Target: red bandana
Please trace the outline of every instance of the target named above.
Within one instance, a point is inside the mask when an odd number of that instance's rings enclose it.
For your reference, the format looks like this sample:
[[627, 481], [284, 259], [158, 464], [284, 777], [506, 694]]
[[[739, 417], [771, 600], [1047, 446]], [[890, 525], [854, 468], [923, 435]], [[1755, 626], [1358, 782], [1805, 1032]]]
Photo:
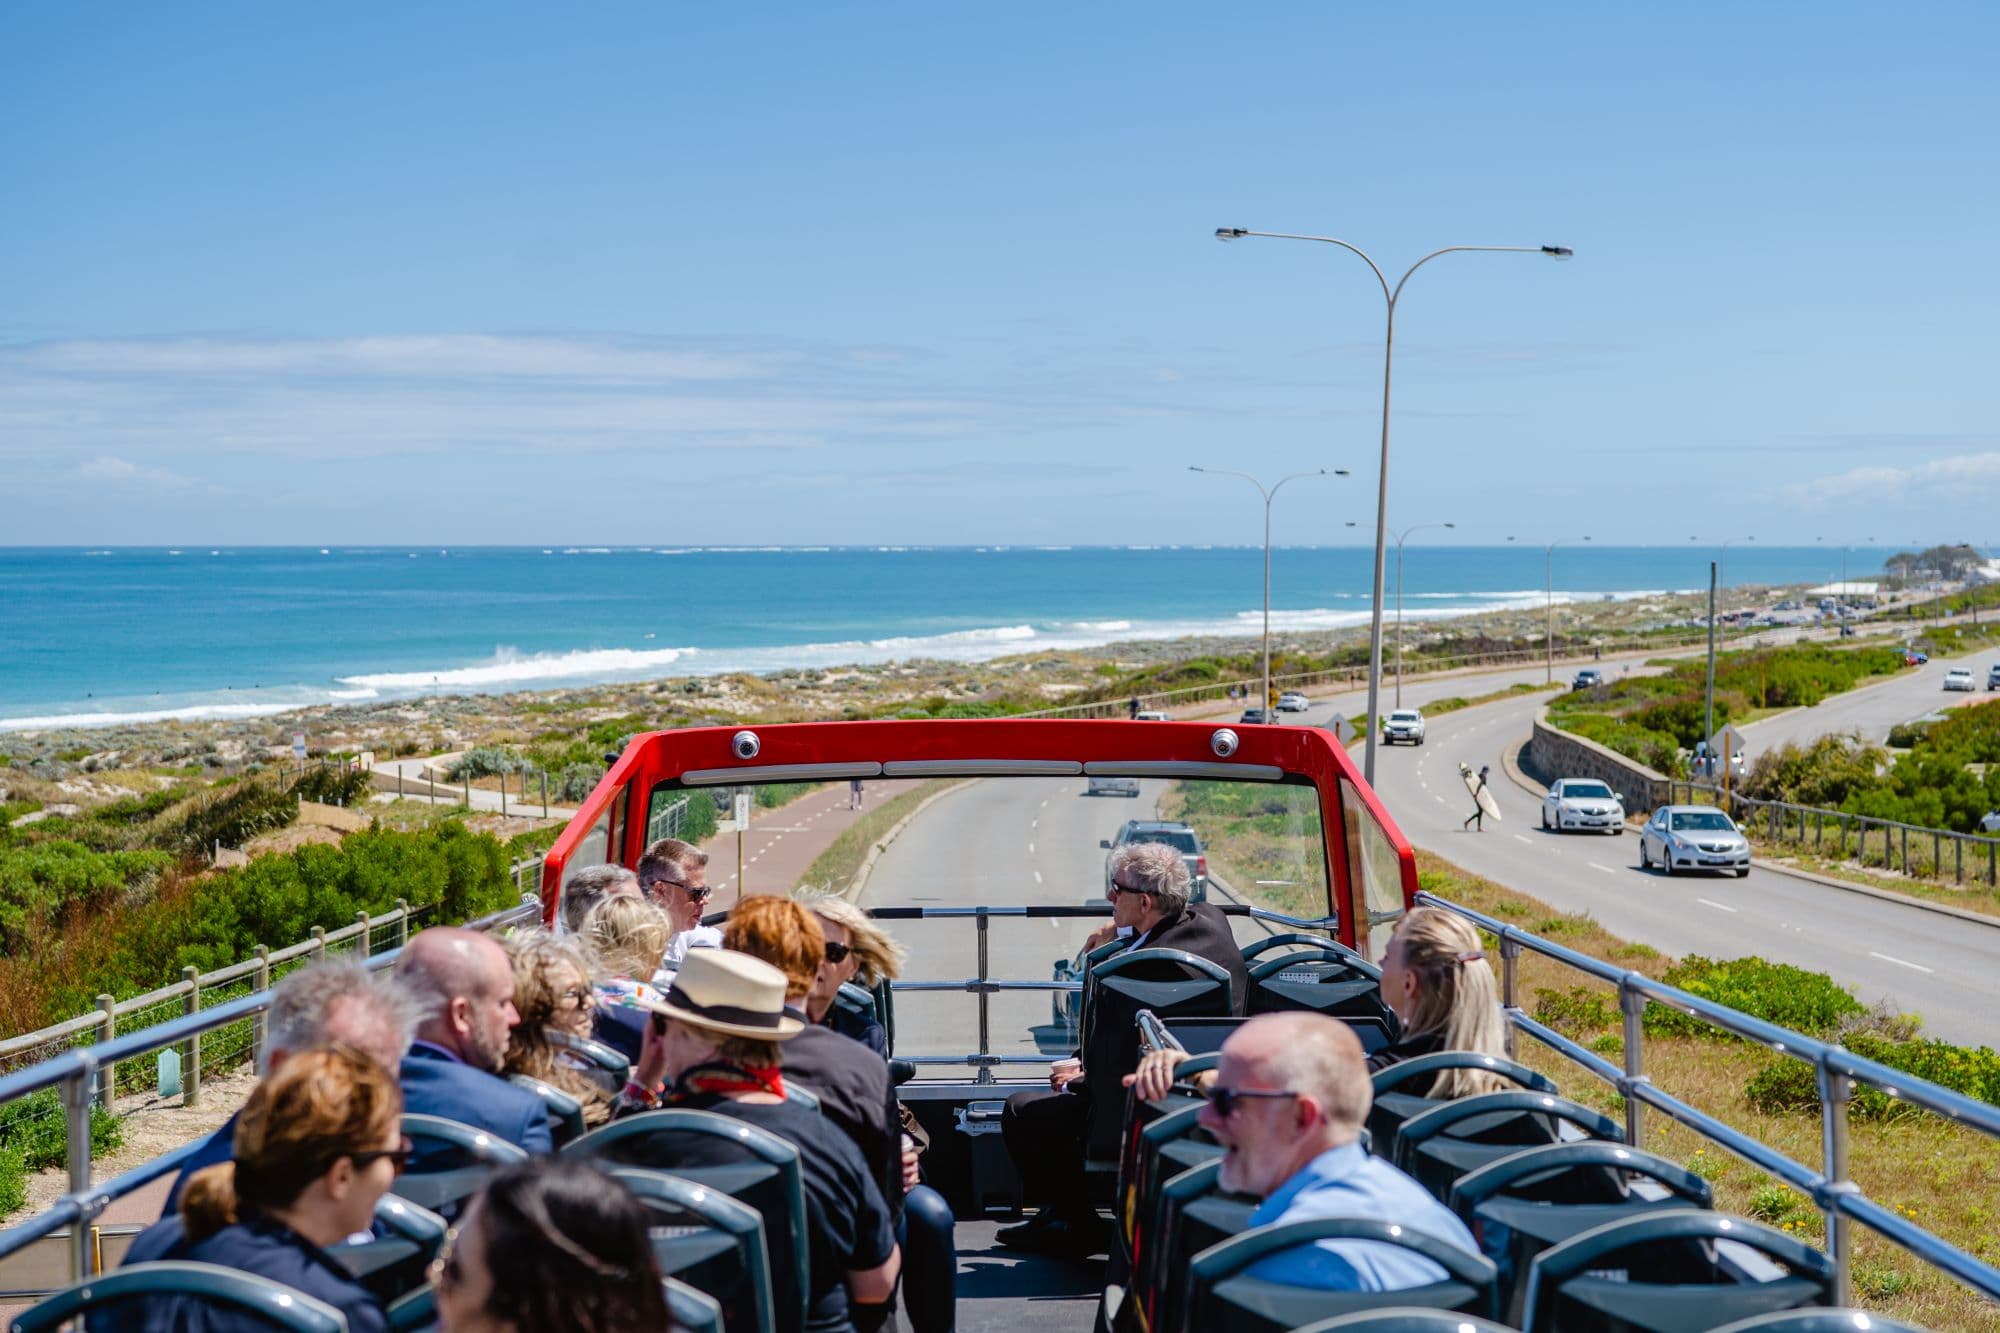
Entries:
[[716, 1062], [698, 1065], [682, 1073], [666, 1097], [669, 1103], [704, 1094], [725, 1095], [756, 1092], [767, 1093], [782, 1099], [786, 1096], [780, 1066], [741, 1066]]

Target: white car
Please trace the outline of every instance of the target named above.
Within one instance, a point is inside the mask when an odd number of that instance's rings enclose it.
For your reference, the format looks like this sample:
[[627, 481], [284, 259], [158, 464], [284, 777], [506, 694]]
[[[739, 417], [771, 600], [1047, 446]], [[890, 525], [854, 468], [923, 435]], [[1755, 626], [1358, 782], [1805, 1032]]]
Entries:
[[1310, 702], [1304, 694], [1296, 691], [1288, 691], [1281, 694], [1276, 705], [1277, 711], [1292, 712], [1301, 712], [1309, 710]]
[[1947, 691], [1956, 691], [1973, 692], [1976, 688], [1975, 677], [1969, 668], [1952, 668], [1947, 673], [1943, 682], [1943, 689]]
[[1599, 830], [1618, 836], [1624, 831], [1625, 811], [1621, 798], [1603, 782], [1589, 779], [1561, 779], [1552, 785], [1542, 801], [1541, 827], [1545, 830], [1564, 831], [1572, 829]]
[[1420, 709], [1398, 709], [1389, 713], [1383, 725], [1382, 738], [1384, 745], [1401, 742], [1423, 745], [1425, 736], [1425, 721]]
[[1671, 876], [1678, 870], [1733, 870], [1739, 878], [1750, 874], [1751, 852], [1747, 840], [1727, 814], [1710, 806], [1664, 806], [1654, 812], [1640, 834], [1639, 860], [1642, 869], [1657, 865], [1663, 874]]
[[1171, 720], [1170, 715], [1166, 711], [1152, 710], [1142, 710], [1134, 715], [1134, 720], [1145, 721], [1166, 721]]
[[1140, 797], [1140, 786], [1138, 778], [1119, 776], [1091, 776], [1087, 779], [1086, 796], [1119, 796], [1135, 798]]

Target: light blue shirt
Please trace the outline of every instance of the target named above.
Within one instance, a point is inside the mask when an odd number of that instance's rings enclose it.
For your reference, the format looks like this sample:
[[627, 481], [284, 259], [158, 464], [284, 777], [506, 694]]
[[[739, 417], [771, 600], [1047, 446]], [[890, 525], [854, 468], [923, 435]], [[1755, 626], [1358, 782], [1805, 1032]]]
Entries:
[[[1320, 1154], [1280, 1186], [1249, 1216], [1250, 1227], [1328, 1218], [1350, 1218], [1396, 1223], [1478, 1256], [1479, 1250], [1465, 1225], [1406, 1174], [1351, 1143]], [[1272, 1254], [1247, 1268], [1248, 1275], [1288, 1285], [1327, 1290], [1394, 1291], [1444, 1280], [1448, 1275], [1439, 1265], [1415, 1252], [1375, 1241], [1323, 1240]]]

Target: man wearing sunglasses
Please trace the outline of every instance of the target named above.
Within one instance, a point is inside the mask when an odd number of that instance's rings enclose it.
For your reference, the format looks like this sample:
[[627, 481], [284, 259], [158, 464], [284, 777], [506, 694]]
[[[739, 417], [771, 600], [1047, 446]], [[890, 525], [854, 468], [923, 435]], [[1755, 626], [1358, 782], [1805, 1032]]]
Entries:
[[675, 932], [670, 939], [654, 983], [664, 988], [670, 986], [690, 947], [721, 947], [721, 930], [700, 923], [712, 895], [706, 879], [709, 856], [684, 840], [669, 838], [650, 844], [636, 867], [641, 891], [667, 914]]
[[[1214, 1082], [1198, 1120], [1226, 1149], [1218, 1179], [1223, 1189], [1263, 1199], [1248, 1221], [1251, 1227], [1328, 1218], [1359, 1219], [1397, 1223], [1478, 1255], [1478, 1248], [1461, 1221], [1406, 1174], [1363, 1150], [1358, 1140], [1372, 1102], [1372, 1088], [1361, 1043], [1343, 1023], [1324, 1015], [1303, 1012], [1266, 1015], [1249, 1020], [1223, 1044]], [[1410, 1250], [1378, 1242], [1328, 1239], [1272, 1254], [1246, 1270], [1255, 1276], [1289, 1285], [1329, 1290], [1395, 1291], [1445, 1279], [1442, 1267]]]

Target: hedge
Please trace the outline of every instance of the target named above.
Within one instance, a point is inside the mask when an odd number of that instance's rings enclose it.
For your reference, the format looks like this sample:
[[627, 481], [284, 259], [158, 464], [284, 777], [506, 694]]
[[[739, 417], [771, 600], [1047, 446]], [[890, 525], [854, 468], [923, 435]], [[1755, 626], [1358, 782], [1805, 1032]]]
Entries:
[[[1866, 1008], [1827, 975], [1769, 961], [1755, 956], [1723, 961], [1690, 955], [1662, 974], [1664, 983], [1755, 1017], [1810, 1036], [1829, 1037], [1844, 1020], [1865, 1014]], [[1648, 1006], [1644, 1020], [1645, 1031], [1659, 1035], [1713, 1036], [1718, 1030], [1707, 1021], [1655, 1002]]]

